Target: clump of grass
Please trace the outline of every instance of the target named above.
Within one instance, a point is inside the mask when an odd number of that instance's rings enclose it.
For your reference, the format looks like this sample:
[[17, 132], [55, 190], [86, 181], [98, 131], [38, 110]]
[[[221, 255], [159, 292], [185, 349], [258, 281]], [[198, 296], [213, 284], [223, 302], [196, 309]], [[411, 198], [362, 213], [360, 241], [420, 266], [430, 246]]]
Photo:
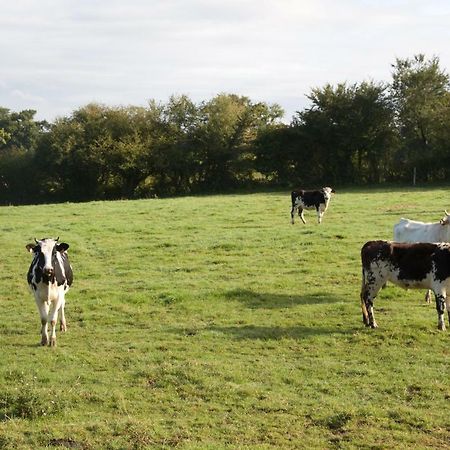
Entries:
[[55, 414], [61, 410], [61, 405], [54, 393], [47, 390], [46, 392], [32, 385], [26, 383], [18, 387], [0, 393], [0, 420], [23, 419], [28, 419], [30, 420]]

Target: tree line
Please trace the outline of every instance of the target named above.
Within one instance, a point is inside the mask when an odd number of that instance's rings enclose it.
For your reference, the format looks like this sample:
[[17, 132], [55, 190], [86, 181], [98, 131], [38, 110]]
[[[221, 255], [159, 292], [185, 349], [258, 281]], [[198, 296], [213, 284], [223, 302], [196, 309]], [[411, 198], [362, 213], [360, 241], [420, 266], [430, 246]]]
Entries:
[[450, 91], [449, 76], [440, 66], [439, 58], [416, 55], [411, 58], [396, 60], [392, 67], [392, 81], [388, 83], [369, 81], [354, 84], [342, 83], [312, 89], [309, 95], [310, 107], [296, 113], [289, 124], [282, 122], [284, 112], [279, 105], [253, 101], [247, 97], [230, 94], [219, 94], [207, 101], [195, 103], [187, 95], [173, 96], [165, 103], [150, 100], [146, 107], [114, 107], [90, 103], [51, 123], [34, 120], [35, 110], [15, 112], [0, 107], [0, 203], [7, 204], [134, 198], [224, 191], [258, 185], [273, 186], [303, 186], [355, 184], [374, 184], [386, 182], [410, 182], [414, 171], [419, 182], [447, 181], [450, 174]]

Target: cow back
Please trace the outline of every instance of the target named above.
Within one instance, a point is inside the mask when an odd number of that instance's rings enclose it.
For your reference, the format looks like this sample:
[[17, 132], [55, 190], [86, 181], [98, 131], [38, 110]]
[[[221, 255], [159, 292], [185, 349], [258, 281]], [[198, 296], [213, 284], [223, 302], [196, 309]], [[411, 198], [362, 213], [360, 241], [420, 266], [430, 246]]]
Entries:
[[315, 190], [310, 191], [306, 190], [296, 190], [291, 193], [292, 203], [294, 204], [298, 198], [302, 204], [308, 207], [314, 206], [318, 207], [321, 204], [325, 204], [327, 200], [325, 196], [323, 191]]
[[439, 243], [404, 243], [381, 241], [369, 241], [362, 247], [361, 254], [363, 269], [370, 270], [372, 264], [385, 265], [393, 272], [398, 272], [398, 280], [405, 280], [419, 281], [425, 279], [430, 273], [434, 272], [435, 278], [441, 281], [447, 279], [450, 275], [450, 245]]

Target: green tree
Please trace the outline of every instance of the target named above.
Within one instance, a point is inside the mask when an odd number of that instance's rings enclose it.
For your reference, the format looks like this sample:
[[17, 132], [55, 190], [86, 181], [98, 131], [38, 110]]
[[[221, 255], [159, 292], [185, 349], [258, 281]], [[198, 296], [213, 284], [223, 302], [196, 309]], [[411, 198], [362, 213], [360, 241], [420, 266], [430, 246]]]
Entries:
[[147, 152], [151, 135], [146, 108], [130, 107], [109, 107], [98, 104], [90, 104], [75, 111], [70, 117], [59, 119], [53, 124], [49, 132], [41, 142], [38, 149], [38, 161], [44, 171], [47, 166], [47, 177], [42, 178], [42, 189], [54, 193], [56, 197], [80, 200], [99, 198], [130, 198], [136, 195], [136, 189], [149, 173]]
[[393, 79], [391, 93], [396, 113], [397, 125], [402, 138], [402, 146], [397, 155], [398, 165], [402, 168], [404, 177], [411, 172], [412, 167], [417, 167], [422, 179], [432, 179], [435, 172], [440, 170], [439, 164], [436, 164], [435, 154], [439, 151], [436, 144], [441, 141], [439, 134], [442, 130], [440, 124], [446, 120], [448, 108], [448, 100], [449, 78], [448, 74], [440, 68], [439, 57], [428, 59], [420, 53], [412, 58], [402, 59], [397, 59], [394, 65]]
[[200, 179], [204, 186], [214, 189], [223, 189], [231, 186], [241, 179], [249, 177], [253, 166], [251, 162], [254, 158], [253, 147], [258, 131], [277, 122], [283, 116], [283, 110], [277, 105], [268, 105], [264, 103], [253, 104], [249, 98], [230, 94], [220, 94], [208, 102], [202, 104], [200, 108], [200, 124], [196, 136], [196, 147], [199, 151]]
[[18, 202], [35, 201], [35, 194], [36, 172], [33, 168], [33, 158], [37, 143], [42, 133], [47, 129], [48, 125], [45, 121], [35, 121], [34, 118], [36, 111], [32, 110], [25, 110], [18, 112], [13, 112], [6, 108], [0, 108], [0, 198], [5, 202], [10, 202], [14, 203]]
[[313, 89], [308, 97], [313, 105], [308, 109], [297, 113], [291, 126], [298, 128], [297, 134], [297, 153], [291, 154], [299, 182], [308, 183], [343, 183], [367, 181], [380, 182], [389, 176], [389, 153], [396, 140], [396, 131], [393, 125], [393, 109], [386, 91], [386, 86], [372, 82], [349, 85], [343, 82], [335, 87], [328, 84], [321, 88]]
[[0, 145], [3, 145], [7, 143], [7, 142], [10, 138], [11, 137], [9, 133], [8, 133], [2, 128], [0, 128]]
[[172, 96], [167, 104], [156, 108], [154, 102], [151, 106], [153, 110], [152, 116], [154, 121], [153, 132], [154, 142], [153, 149], [149, 154], [152, 170], [152, 176], [156, 193], [163, 194], [177, 194], [190, 192], [197, 180], [199, 164], [194, 141], [194, 137], [200, 121], [198, 106], [186, 95]]

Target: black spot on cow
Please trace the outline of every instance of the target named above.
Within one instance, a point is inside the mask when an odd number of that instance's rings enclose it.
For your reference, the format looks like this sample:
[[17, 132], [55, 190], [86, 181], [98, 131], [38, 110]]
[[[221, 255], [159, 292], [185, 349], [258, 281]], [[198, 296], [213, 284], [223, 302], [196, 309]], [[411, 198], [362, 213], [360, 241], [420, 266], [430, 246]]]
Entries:
[[393, 266], [399, 268], [399, 279], [403, 280], [420, 281], [426, 278], [432, 269], [432, 261], [434, 249], [433, 244], [421, 243], [413, 247], [407, 244], [393, 243], [391, 259]]
[[447, 248], [442, 248], [438, 247], [434, 254], [434, 260], [436, 268], [435, 273], [435, 278], [440, 281], [444, 281], [446, 279], [450, 277], [450, 254]]

